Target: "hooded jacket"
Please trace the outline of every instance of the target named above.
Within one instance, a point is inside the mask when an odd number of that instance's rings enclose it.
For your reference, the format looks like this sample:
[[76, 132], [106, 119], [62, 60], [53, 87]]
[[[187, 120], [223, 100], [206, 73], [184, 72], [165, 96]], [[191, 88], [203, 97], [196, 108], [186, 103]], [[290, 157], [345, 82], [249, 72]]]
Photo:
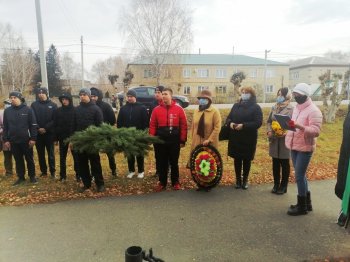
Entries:
[[[73, 133], [74, 123], [74, 112], [75, 110], [73, 104], [72, 96], [68, 93], [65, 93], [60, 96], [59, 97], [59, 101], [61, 102], [62, 106], [55, 110], [53, 118], [53, 128], [55, 135], [55, 140], [60, 141], [58, 140], [63, 140], [67, 138]], [[62, 98], [66, 98], [70, 101], [68, 106], [64, 106], [62, 103]]]
[[31, 104], [31, 108], [32, 108], [36, 117], [38, 128], [43, 128], [45, 129], [47, 134], [53, 134], [53, 116], [54, 112], [57, 108], [57, 105], [48, 98], [44, 101], [37, 100]]
[[4, 127], [3, 132], [3, 142], [20, 143], [28, 143], [30, 139], [36, 141], [37, 137], [37, 124], [36, 120], [35, 115], [32, 109], [27, 106], [27, 105], [23, 103], [18, 106], [12, 106], [6, 109], [5, 108], [3, 123]]
[[103, 96], [102, 91], [96, 88], [91, 88], [91, 90], [93, 89], [98, 92], [98, 100], [96, 101], [96, 105], [101, 109], [103, 116], [103, 122], [111, 125], [115, 125], [116, 123], [116, 118], [113, 109], [111, 105], [103, 101]]

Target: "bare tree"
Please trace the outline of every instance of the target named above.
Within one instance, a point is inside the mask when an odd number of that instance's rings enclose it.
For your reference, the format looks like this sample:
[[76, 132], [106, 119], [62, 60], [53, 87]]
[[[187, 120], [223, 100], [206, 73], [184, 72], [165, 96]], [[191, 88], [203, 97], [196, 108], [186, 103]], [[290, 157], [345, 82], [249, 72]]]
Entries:
[[347, 71], [344, 76], [344, 81], [342, 81], [343, 75], [339, 74], [331, 74], [331, 70], [327, 70], [329, 71], [318, 77], [321, 83], [320, 87], [322, 92], [323, 107], [323, 111], [324, 117], [326, 123], [330, 123], [334, 122], [336, 113], [337, 112], [342, 100], [346, 99], [346, 95], [348, 84], [350, 71]]
[[172, 54], [176, 54], [186, 50], [192, 42], [192, 13], [184, 3], [180, 0], [133, 0], [128, 10], [124, 9], [121, 14], [120, 25], [121, 29], [125, 32], [130, 42], [140, 49], [139, 55], [147, 58], [150, 62], [153, 75], [156, 79], [158, 85], [162, 74], [163, 65]]
[[1, 84], [1, 90], [3, 94], [5, 90], [8, 92], [15, 89], [20, 90], [22, 93], [30, 83], [31, 84], [34, 75], [37, 69], [36, 65], [34, 62], [33, 55], [32, 51], [27, 49], [21, 35], [15, 32], [11, 25], [7, 24], [6, 26], [0, 26], [0, 46], [3, 50], [1, 57], [2, 64], [1, 67], [1, 78], [0, 76]]
[[[109, 58], [105, 60], [101, 60], [95, 63], [93, 66], [91, 71], [92, 77], [97, 84], [101, 86], [107, 86], [111, 84], [114, 88], [119, 90], [120, 92], [122, 89], [123, 85], [122, 81], [123, 80], [118, 77], [113, 79], [116, 80], [112, 83], [109, 76], [119, 76], [124, 75], [125, 70], [127, 62], [127, 60], [126, 60], [120, 56], [115, 56]], [[120, 82], [117, 81], [120, 79]]]
[[60, 64], [62, 71], [62, 79], [80, 79], [81, 77], [81, 67], [80, 63], [75, 62], [72, 56], [69, 52], [65, 52], [60, 59]]

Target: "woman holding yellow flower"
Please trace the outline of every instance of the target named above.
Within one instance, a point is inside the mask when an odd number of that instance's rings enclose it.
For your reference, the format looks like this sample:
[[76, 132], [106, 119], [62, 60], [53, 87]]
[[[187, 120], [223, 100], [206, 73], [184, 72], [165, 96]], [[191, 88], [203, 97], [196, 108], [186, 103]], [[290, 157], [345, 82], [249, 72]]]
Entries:
[[277, 95], [276, 104], [272, 108], [267, 121], [267, 134], [269, 141], [269, 154], [272, 158], [272, 161], [274, 185], [271, 192], [277, 194], [283, 194], [287, 192], [287, 188], [290, 172], [290, 151], [285, 145], [285, 137], [287, 130], [282, 129], [278, 122], [276, 121], [275, 114], [280, 114], [292, 116], [293, 108], [290, 104], [291, 94], [288, 88], [285, 87], [278, 90]]

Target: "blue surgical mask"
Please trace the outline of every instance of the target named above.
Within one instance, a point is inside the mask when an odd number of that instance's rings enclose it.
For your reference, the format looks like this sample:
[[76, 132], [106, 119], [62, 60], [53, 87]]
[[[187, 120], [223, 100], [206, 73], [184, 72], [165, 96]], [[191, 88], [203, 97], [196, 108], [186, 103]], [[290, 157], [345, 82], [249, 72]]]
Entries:
[[199, 105], [204, 106], [208, 104], [209, 103], [208, 99], [202, 98], [201, 98], [198, 100], [199, 104]]
[[282, 96], [278, 96], [276, 100], [277, 103], [283, 103], [285, 100], [286, 99]]
[[246, 101], [250, 99], [251, 98], [251, 94], [249, 93], [244, 93], [242, 94], [241, 95], [241, 99], [244, 101]]

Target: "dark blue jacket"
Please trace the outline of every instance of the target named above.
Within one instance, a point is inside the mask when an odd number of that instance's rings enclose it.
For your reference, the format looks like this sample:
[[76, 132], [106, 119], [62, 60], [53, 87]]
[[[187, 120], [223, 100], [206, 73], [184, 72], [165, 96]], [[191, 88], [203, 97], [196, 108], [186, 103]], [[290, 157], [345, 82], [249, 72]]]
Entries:
[[12, 106], [5, 109], [3, 123], [4, 127], [3, 136], [3, 142], [20, 143], [28, 143], [30, 139], [36, 141], [37, 135], [37, 124], [36, 120], [35, 115], [32, 109], [27, 106], [27, 105], [22, 103], [21, 105], [17, 106]]
[[48, 99], [44, 101], [39, 100], [32, 103], [31, 106], [35, 114], [38, 126], [38, 128], [43, 128], [45, 129], [47, 134], [48, 133], [53, 134], [53, 116], [54, 112], [57, 108], [57, 105], [49, 99]]
[[[73, 133], [75, 108], [74, 109], [72, 98], [70, 94], [64, 94], [65, 98], [66, 96], [70, 102], [68, 106], [63, 106], [63, 105], [56, 110], [55, 110], [53, 118], [54, 123], [53, 128], [55, 135], [55, 139], [56, 141], [61, 140], [63, 140], [67, 138]], [[60, 95], [59, 99], [62, 104], [62, 98]]]
[[144, 130], [145, 129], [149, 127], [149, 119], [146, 107], [140, 103], [136, 102], [137, 103], [128, 103], [121, 107], [118, 115], [117, 122], [117, 126], [118, 128], [125, 127], [136, 127], [136, 129]]

